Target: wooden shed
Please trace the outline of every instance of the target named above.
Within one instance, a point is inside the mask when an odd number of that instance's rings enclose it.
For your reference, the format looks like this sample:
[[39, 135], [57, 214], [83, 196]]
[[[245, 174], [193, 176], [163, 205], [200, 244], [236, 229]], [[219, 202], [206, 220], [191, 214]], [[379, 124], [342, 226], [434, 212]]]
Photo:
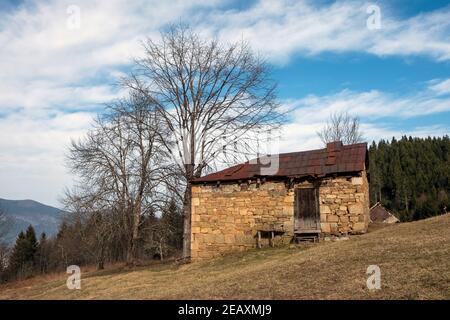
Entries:
[[390, 224], [400, 222], [400, 220], [393, 214], [378, 202], [375, 205], [370, 208], [370, 216], [371, 222], [381, 223], [385, 223]]

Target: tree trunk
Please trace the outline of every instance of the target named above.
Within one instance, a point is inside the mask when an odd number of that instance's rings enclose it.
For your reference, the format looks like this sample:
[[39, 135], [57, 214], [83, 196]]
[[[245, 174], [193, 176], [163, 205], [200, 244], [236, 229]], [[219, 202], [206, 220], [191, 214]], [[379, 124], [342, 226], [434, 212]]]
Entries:
[[128, 241], [126, 256], [126, 265], [131, 266], [129, 265], [133, 265], [134, 261], [133, 256], [134, 247], [133, 249], [133, 241], [131, 238], [129, 242]]
[[162, 240], [160, 240], [159, 247], [160, 255], [160, 259], [162, 262], [164, 258], [163, 255]]
[[184, 195], [183, 208], [183, 250], [182, 254], [184, 259], [190, 259], [191, 253], [191, 200], [192, 196], [191, 187], [191, 183], [188, 181], [186, 190]]
[[100, 251], [99, 260], [98, 258], [97, 267], [98, 270], [103, 270], [104, 268], [105, 252], [104, 248], [105, 249], [103, 245], [102, 244]]
[[126, 264], [126, 265], [130, 266], [134, 266], [136, 265], [137, 253], [137, 245], [138, 239], [133, 236], [132, 240], [131, 238], [127, 249]]
[[404, 198], [405, 204], [405, 208], [407, 213], [409, 214], [409, 207], [408, 198], [406, 194], [405, 196], [405, 200]]
[[135, 262], [137, 255], [137, 250], [139, 235], [139, 228], [141, 211], [140, 204], [138, 204], [135, 209], [133, 214], [132, 237], [128, 248], [127, 255], [127, 264], [130, 265], [134, 265], [136, 261]]

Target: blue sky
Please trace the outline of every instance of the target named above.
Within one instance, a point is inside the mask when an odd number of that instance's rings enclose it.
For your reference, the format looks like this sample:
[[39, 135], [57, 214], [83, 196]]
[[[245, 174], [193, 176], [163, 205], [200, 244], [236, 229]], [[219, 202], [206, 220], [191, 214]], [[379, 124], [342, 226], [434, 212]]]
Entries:
[[[101, 105], [124, 94], [114, 83], [129, 70], [131, 58], [143, 54], [139, 42], [147, 36], [157, 40], [159, 31], [171, 23], [187, 22], [204, 37], [216, 37], [227, 43], [244, 39], [271, 64], [281, 103], [294, 108], [289, 121], [284, 127], [281, 140], [277, 143], [277, 150], [284, 152], [322, 147], [316, 133], [331, 112], [346, 111], [361, 118], [364, 135], [368, 141], [404, 135], [423, 136], [449, 134], [450, 119], [450, 1], [403, 0], [391, 1], [295, 1], [291, 0], [269, 1], [259, 0], [243, 2], [229, 0], [149, 1], [137, 0], [89, 1], [85, 0], [59, 1], [0, 1], [0, 150], [6, 150], [0, 153], [0, 197], [14, 199], [30, 198], [56, 206], [65, 186], [71, 186], [74, 179], [63, 164], [69, 141], [84, 136]], [[366, 9], [374, 5], [380, 10], [380, 28], [371, 29], [366, 26], [373, 12]], [[67, 25], [73, 14], [70, 6], [78, 7], [80, 14], [79, 26]]]

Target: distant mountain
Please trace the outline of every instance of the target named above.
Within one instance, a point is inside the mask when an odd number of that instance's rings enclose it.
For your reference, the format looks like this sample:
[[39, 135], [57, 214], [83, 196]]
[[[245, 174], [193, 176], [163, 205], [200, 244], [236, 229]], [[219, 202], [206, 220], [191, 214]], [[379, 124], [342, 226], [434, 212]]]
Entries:
[[43, 231], [49, 236], [53, 236], [58, 232], [58, 227], [65, 212], [57, 208], [43, 204], [33, 200], [8, 200], [0, 198], [0, 208], [5, 211], [8, 222], [8, 232], [6, 237], [2, 240], [9, 244], [13, 244], [19, 232], [24, 230], [31, 224], [35, 229], [38, 239]]

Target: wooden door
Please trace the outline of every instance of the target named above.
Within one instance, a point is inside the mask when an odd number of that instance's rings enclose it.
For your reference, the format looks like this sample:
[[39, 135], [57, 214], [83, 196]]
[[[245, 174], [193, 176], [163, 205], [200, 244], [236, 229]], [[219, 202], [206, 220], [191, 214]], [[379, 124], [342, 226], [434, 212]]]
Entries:
[[295, 207], [294, 211], [295, 219], [295, 231], [300, 232], [306, 233], [310, 232], [312, 233], [320, 231], [320, 218], [318, 198], [318, 188], [307, 188], [303, 189], [295, 189]]

